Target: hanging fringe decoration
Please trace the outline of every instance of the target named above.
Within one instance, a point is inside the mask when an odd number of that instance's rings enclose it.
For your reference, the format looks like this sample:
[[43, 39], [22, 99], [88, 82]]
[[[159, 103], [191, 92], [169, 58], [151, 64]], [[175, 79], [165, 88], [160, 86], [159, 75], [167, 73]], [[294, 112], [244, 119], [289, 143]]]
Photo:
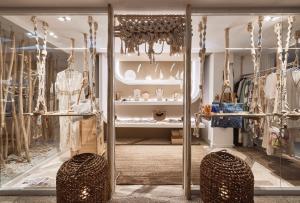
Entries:
[[295, 58], [294, 65], [295, 67], [299, 67], [300, 66], [299, 55], [299, 45], [300, 41], [299, 43], [300, 37], [300, 30], [296, 30], [298, 31], [295, 31], [295, 37], [294, 35], [295, 41], [295, 45], [296, 43], [295, 48], [296, 48], [295, 51]]
[[43, 35], [43, 41], [42, 50], [40, 50], [40, 46], [39, 42], [38, 31], [37, 23], [38, 23], [37, 19], [34, 15], [31, 19], [32, 23], [33, 21], [34, 29], [34, 34], [36, 42], [36, 55], [37, 63], [38, 82], [39, 80], [38, 89], [38, 96], [36, 105], [35, 109], [35, 113], [43, 113], [47, 112], [47, 109], [45, 97], [45, 82], [46, 70], [45, 70], [47, 54], [47, 41], [48, 29], [48, 25], [47, 23], [43, 21], [42, 23]]
[[199, 137], [199, 126], [202, 120], [200, 115], [204, 113], [203, 105], [204, 89], [204, 68], [205, 64], [206, 46], [206, 38], [207, 20], [207, 16], [203, 16], [201, 21], [199, 24], [199, 28], [200, 44], [199, 42], [200, 48], [199, 54], [200, 62], [200, 85], [199, 87], [200, 91], [200, 95], [199, 114], [198, 112], [195, 116], [195, 128], [193, 134], [194, 136]]
[[142, 44], [148, 44], [148, 49], [146, 52], [151, 62], [155, 62], [155, 58], [154, 56], [162, 53], [155, 53], [154, 48], [155, 43], [162, 43], [163, 41], [170, 45], [170, 56], [182, 52], [184, 44], [185, 22], [185, 16], [181, 15], [158, 16], [134, 15], [119, 15], [115, 18], [117, 19], [117, 24], [115, 27], [115, 36], [120, 38], [124, 43], [125, 47], [125, 52], [132, 53], [137, 52], [139, 55], [139, 46]]
[[88, 19], [90, 37], [90, 46], [89, 48], [91, 60], [91, 64], [92, 70], [91, 69], [92, 74], [91, 81], [90, 80], [91, 94], [91, 102], [92, 110], [96, 115], [96, 130], [97, 136], [100, 136], [102, 131], [103, 126], [102, 125], [102, 112], [100, 112], [100, 110], [98, 102], [96, 100], [96, 83], [95, 79], [96, 71], [96, 56], [97, 52], [96, 48], [97, 42], [96, 44], [97, 39], [98, 23], [94, 21], [92, 16], [89, 16]]
[[251, 53], [253, 65], [254, 65], [254, 83], [253, 102], [251, 103], [250, 112], [253, 113], [261, 113], [263, 112], [262, 107], [260, 95], [261, 90], [260, 83], [260, 79], [259, 81], [260, 75], [261, 58], [262, 46], [262, 28], [263, 16], [259, 16], [258, 19], [258, 38], [257, 47], [255, 46], [254, 37], [254, 28], [252, 23], [249, 23], [247, 29], [250, 34]]
[[84, 58], [83, 56], [84, 64], [83, 80], [83, 87], [87, 87], [89, 84], [89, 73], [88, 66], [89, 68], [88, 59], [88, 53], [87, 42], [88, 44], [87, 39], [87, 35], [86, 33], [82, 34], [84, 35], [84, 53], [83, 51]]
[[[275, 24], [274, 30], [276, 34], [277, 38], [277, 56], [278, 60], [277, 71], [276, 70], [277, 76], [277, 95], [275, 99], [275, 105], [273, 114], [274, 113], [282, 113], [283, 115], [282, 119], [281, 119], [280, 123], [282, 127], [283, 128], [287, 126], [287, 115], [285, 115], [289, 112], [289, 108], [287, 98], [286, 79], [287, 71], [288, 53], [290, 45], [292, 30], [295, 19], [295, 17], [293, 16], [289, 16], [288, 19], [288, 26], [286, 39], [286, 43], [284, 48], [283, 50], [282, 33], [282, 24], [280, 23]], [[284, 59], [283, 57], [284, 54]]]
[[223, 88], [231, 87], [230, 86], [230, 74], [229, 57], [229, 32], [230, 28], [225, 28], [225, 53], [224, 70], [224, 75]]

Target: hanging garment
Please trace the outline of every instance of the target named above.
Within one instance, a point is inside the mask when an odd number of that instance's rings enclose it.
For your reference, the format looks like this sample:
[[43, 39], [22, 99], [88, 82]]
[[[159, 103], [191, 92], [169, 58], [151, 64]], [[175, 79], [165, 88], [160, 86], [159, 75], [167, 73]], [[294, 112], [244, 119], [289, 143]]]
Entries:
[[273, 73], [269, 74], [266, 78], [265, 87], [264, 85], [265, 98], [268, 99], [275, 99], [275, 96], [277, 92], [276, 83], [277, 82], [276, 73]]
[[[71, 106], [76, 103], [79, 97], [83, 77], [81, 72], [73, 70], [68, 69], [57, 73], [56, 84], [57, 97], [59, 101], [59, 111], [63, 113], [67, 113], [71, 110]], [[78, 145], [79, 133], [79, 122], [72, 122], [71, 116], [60, 116], [59, 121], [60, 119], [60, 150], [65, 150], [70, 149], [75, 151]]]
[[[291, 69], [287, 71], [287, 99], [289, 106], [290, 111], [294, 110], [295, 109], [300, 109], [300, 73], [299, 69]], [[300, 126], [300, 120], [290, 120], [289, 118], [288, 123], [288, 128], [295, 128]]]
[[[264, 85], [265, 99], [265, 113], [272, 113], [274, 109], [275, 103], [275, 98], [277, 94], [277, 89], [276, 84], [277, 82], [276, 73], [270, 73], [266, 78], [265, 87]], [[274, 152], [272, 145], [270, 143], [271, 126], [274, 126], [273, 119], [267, 116], [265, 119], [264, 126], [263, 136], [262, 147], [265, 148], [268, 155], [272, 155]]]

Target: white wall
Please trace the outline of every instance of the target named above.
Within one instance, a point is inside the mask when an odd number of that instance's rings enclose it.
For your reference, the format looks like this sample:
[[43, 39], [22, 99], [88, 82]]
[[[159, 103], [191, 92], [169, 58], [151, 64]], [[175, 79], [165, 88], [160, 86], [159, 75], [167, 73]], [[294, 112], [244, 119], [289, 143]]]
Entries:
[[[205, 69], [205, 73], [204, 84], [205, 82], [204, 104], [210, 104], [213, 102], [215, 95], [219, 94], [220, 96], [221, 92], [223, 83], [224, 57], [224, 53], [212, 53], [208, 58], [207, 63]], [[207, 140], [211, 147], [233, 147], [233, 129], [229, 128], [228, 129], [222, 128], [214, 128], [210, 127], [212, 123], [209, 121], [205, 121], [206, 128], [201, 131], [203, 138]], [[231, 83], [233, 79], [231, 76]]]
[[[210, 104], [213, 102], [215, 95], [219, 94], [220, 95], [223, 82], [224, 58], [224, 53], [213, 53], [207, 57], [205, 70], [204, 73], [205, 74], [204, 81], [205, 88], [204, 97], [204, 104]], [[210, 121], [204, 120], [207, 128], [201, 130], [202, 137], [209, 143], [211, 147], [229, 147], [233, 146], [233, 129], [215, 128], [210, 127], [211, 123]], [[230, 77], [231, 81], [231, 85], [233, 86], [235, 82], [239, 81], [242, 74], [253, 73], [253, 65], [252, 60], [250, 54], [244, 54], [244, 57], [242, 65], [243, 68], [241, 70], [241, 54], [232, 54], [229, 61], [233, 64]], [[273, 67], [275, 62], [275, 54], [263, 54], [261, 60], [261, 69], [265, 69]]]

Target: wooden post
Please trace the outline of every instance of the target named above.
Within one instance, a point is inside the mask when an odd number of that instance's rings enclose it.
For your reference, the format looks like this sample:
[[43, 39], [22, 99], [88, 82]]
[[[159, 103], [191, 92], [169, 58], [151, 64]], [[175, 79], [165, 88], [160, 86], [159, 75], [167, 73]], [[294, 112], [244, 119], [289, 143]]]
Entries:
[[[19, 125], [18, 116], [17, 118], [16, 102], [12, 102], [12, 113], [14, 125], [15, 131], [16, 150], [17, 155], [20, 155], [21, 153], [21, 137]], [[17, 58], [17, 52], [14, 56], [13, 75], [12, 73], [13, 83], [12, 98], [16, 99], [15, 98], [16, 94], [15, 95], [16, 90], [17, 72], [18, 61]]]
[[[28, 71], [27, 69], [28, 77], [28, 112], [31, 113], [32, 113], [32, 106], [33, 94], [32, 79], [31, 81], [32, 73], [32, 58], [30, 53], [28, 56]], [[27, 118], [27, 122], [26, 124], [27, 128], [26, 130], [28, 138], [28, 145], [30, 145], [31, 141], [31, 118], [29, 115]]]
[[114, 193], [115, 189], [115, 134], [115, 126], [114, 128], [115, 123], [114, 96], [114, 12], [112, 7], [109, 3], [108, 8], [108, 34], [107, 57], [108, 78], [107, 101], [107, 141], [108, 139], [107, 148], [108, 162], [110, 169], [112, 193]]
[[192, 35], [191, 24], [191, 6], [187, 4], [186, 12], [185, 45], [185, 58], [184, 81], [184, 124], [183, 122], [184, 130], [184, 140], [183, 153], [183, 174], [184, 176], [183, 181], [184, 191], [186, 199], [191, 199], [191, 39]]
[[28, 140], [27, 133], [25, 126], [25, 124], [23, 112], [23, 106], [24, 108], [23, 101], [23, 82], [24, 64], [25, 57], [24, 48], [24, 40], [22, 40], [21, 45], [22, 49], [20, 63], [19, 82], [19, 115], [20, 123], [21, 133], [23, 136], [24, 144], [25, 154], [27, 161], [30, 161], [29, 150]]
[[0, 164], [4, 163], [3, 152], [4, 152], [3, 145], [3, 134], [5, 125], [4, 122], [5, 117], [3, 117], [4, 113], [3, 91], [2, 78], [4, 74], [3, 72], [4, 68], [3, 55], [2, 40], [0, 40], [0, 82], [0, 115], [1, 113], [0, 120]]

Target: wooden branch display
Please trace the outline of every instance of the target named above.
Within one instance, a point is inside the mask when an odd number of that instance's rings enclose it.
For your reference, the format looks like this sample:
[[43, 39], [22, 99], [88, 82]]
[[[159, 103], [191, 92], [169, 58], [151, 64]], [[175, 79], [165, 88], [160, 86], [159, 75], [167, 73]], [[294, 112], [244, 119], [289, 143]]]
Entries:
[[19, 126], [21, 129], [22, 138], [24, 142], [24, 146], [25, 154], [27, 160], [30, 161], [29, 150], [28, 137], [23, 114], [24, 105], [23, 104], [23, 82], [24, 64], [25, 59], [24, 44], [24, 40], [22, 40], [21, 45], [22, 49], [20, 59], [21, 57], [20, 62], [19, 80], [19, 100], [18, 98], [19, 104], [19, 109], [18, 107], [20, 126]]
[[[28, 108], [28, 112], [32, 112], [32, 104], [33, 92], [32, 75], [32, 59], [31, 54], [29, 54], [28, 59], [27, 75], [28, 79], [28, 105], [27, 103]], [[27, 129], [26, 130], [27, 135], [28, 139], [28, 145], [30, 145], [31, 139], [31, 117], [27, 117], [26, 124]]]
[[[11, 77], [11, 75], [13, 67], [15, 54], [16, 51], [15, 46], [15, 36], [14, 32], [11, 32], [10, 37], [11, 43], [9, 48], [12, 50], [10, 55], [10, 59], [9, 64], [8, 71], [6, 75], [6, 78], [8, 82]], [[2, 119], [4, 126], [5, 136], [6, 134], [5, 141], [5, 149], [3, 157], [6, 159], [8, 155], [9, 135], [8, 137], [8, 134], [6, 121], [3, 114], [1, 119]], [[8, 85], [7, 86], [3, 88], [4, 92], [4, 107], [3, 109], [5, 113], [7, 104], [9, 89], [10, 89]], [[11, 142], [13, 143], [13, 139]], [[1, 135], [1, 131], [0, 133]], [[6, 62], [6, 59], [5, 60]], [[14, 148], [14, 145], [13, 146]]]
[[[17, 112], [16, 102], [12, 102], [12, 115], [13, 119], [15, 136], [16, 146], [16, 154], [19, 155], [21, 154], [22, 148], [21, 138], [21, 134], [19, 126], [19, 122]], [[14, 84], [17, 84], [17, 68], [18, 64], [17, 55], [16, 53], [14, 56], [13, 74], [12, 75], [13, 83], [12, 94], [12, 98], [15, 98], [16, 96], [16, 85]]]
[[[10, 77], [11, 79], [11, 74], [13, 69], [14, 59], [16, 49], [15, 48], [15, 36], [14, 32], [11, 32], [11, 36], [10, 37], [11, 41], [11, 45], [10, 49], [12, 50], [10, 57], [9, 69], [7, 74], [6, 77], [7, 81], [8, 81]], [[4, 93], [4, 105], [3, 109], [5, 113], [7, 101], [9, 89], [9, 88], [8, 84], [6, 87], [3, 87]], [[1, 121], [3, 122], [0, 122], [0, 123], [5, 122], [4, 115], [3, 113], [1, 116]]]
[[3, 86], [2, 84], [4, 68], [3, 53], [3, 48], [2, 39], [0, 39], [0, 111], [1, 115], [0, 120], [0, 164], [4, 164], [4, 160], [3, 153], [4, 153], [3, 148], [3, 135], [5, 124], [5, 123], [4, 119], [2, 115], [6, 112], [4, 112], [4, 107], [3, 102], [4, 104], [3, 95]]
[[[122, 47], [121, 53], [132, 53], [136, 52], [140, 54], [139, 46], [143, 44], [148, 45], [148, 50], [145, 50], [151, 62], [155, 62], [155, 55], [159, 53], [154, 52], [154, 45], [158, 43], [163, 45], [165, 41], [170, 47], [170, 55], [181, 53], [184, 46], [185, 20], [185, 15], [171, 15], [167, 16], [155, 15], [150, 16], [148, 15], [117, 15], [116, 18], [115, 32], [115, 36], [120, 38], [122, 42]], [[125, 50], [123, 50], [123, 41], [125, 46]]]

